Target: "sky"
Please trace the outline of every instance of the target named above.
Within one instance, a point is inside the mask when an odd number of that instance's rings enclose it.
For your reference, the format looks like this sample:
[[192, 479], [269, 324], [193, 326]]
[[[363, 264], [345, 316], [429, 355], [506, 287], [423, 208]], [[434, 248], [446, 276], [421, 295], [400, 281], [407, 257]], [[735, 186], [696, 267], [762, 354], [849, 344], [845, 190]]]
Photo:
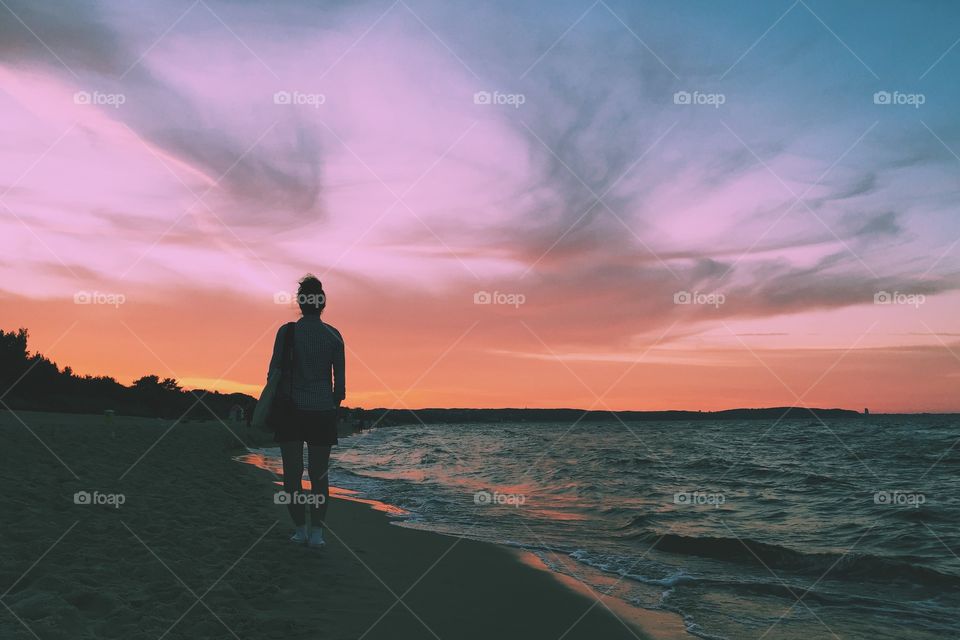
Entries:
[[126, 384], [147, 373], [176, 378], [187, 387], [258, 393], [278, 326], [298, 316], [289, 296], [305, 272], [321, 277], [329, 300], [323, 319], [340, 329], [346, 342], [348, 406], [571, 407], [601, 409], [696, 409], [796, 405], [896, 411], [960, 411], [960, 125], [955, 116], [960, 94], [960, 7], [950, 0], [909, 3], [880, 0], [478, 2], [134, 1], [1, 0], [0, 13], [0, 329], [29, 328], [32, 348], [81, 374], [110, 374]]

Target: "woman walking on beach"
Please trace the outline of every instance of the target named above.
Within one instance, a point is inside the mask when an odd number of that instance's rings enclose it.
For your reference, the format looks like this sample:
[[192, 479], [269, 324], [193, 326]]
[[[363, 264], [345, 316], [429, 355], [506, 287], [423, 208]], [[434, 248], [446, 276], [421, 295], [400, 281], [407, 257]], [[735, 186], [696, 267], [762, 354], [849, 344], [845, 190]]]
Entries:
[[[337, 329], [321, 320], [321, 315], [326, 305], [326, 297], [320, 280], [309, 274], [299, 281], [297, 300], [302, 316], [298, 321], [281, 326], [276, 337], [268, 377], [280, 376], [279, 387], [290, 391], [292, 406], [281, 422], [275, 425], [274, 441], [279, 443], [282, 456], [284, 489], [288, 500], [288, 509], [296, 528], [291, 541], [320, 548], [325, 544], [323, 534], [329, 497], [328, 469], [331, 447], [338, 443], [337, 430], [339, 406], [345, 396], [344, 359], [344, 342]], [[311, 484], [311, 494], [301, 494], [305, 443], [308, 454], [308, 473]], [[310, 532], [307, 527], [305, 502], [310, 504]]]

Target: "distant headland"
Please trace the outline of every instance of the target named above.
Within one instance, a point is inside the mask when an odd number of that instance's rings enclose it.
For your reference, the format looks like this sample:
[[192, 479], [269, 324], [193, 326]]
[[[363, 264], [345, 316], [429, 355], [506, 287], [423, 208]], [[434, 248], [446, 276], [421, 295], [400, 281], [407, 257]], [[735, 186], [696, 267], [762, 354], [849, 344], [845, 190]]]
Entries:
[[624, 421], [686, 421], [822, 419], [853, 418], [863, 416], [858, 411], [836, 408], [772, 407], [768, 408], [739, 408], [717, 411], [668, 410], [664, 411], [603, 411], [568, 408], [498, 408], [480, 409], [458, 408], [392, 409], [379, 408], [363, 410], [364, 421], [371, 426], [425, 423], [524, 423], [552, 422], [556, 423], [609, 421], [618, 419]]

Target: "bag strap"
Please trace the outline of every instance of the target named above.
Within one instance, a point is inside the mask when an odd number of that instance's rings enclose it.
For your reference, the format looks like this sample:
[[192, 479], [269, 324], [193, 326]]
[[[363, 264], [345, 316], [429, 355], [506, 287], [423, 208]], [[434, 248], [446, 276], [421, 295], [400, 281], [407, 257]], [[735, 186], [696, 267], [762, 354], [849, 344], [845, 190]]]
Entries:
[[293, 383], [294, 361], [295, 355], [294, 344], [295, 322], [290, 322], [286, 324], [286, 329], [284, 333], [283, 351], [281, 365], [281, 377], [284, 370], [288, 373], [289, 389], [289, 393], [291, 400], [293, 395]]

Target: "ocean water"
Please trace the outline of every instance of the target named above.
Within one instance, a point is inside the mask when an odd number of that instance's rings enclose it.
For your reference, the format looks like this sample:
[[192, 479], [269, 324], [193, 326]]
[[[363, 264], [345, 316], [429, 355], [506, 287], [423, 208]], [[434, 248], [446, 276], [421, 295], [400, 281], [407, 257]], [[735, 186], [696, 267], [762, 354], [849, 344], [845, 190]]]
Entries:
[[522, 547], [536, 554], [552, 569], [636, 606], [680, 614], [691, 634], [704, 638], [809, 639], [813, 638], [916, 639], [960, 638], [960, 424], [957, 416], [881, 416], [827, 421], [750, 421], [545, 424], [445, 424], [382, 428], [342, 440], [334, 455], [331, 484], [397, 507], [396, 524]]

